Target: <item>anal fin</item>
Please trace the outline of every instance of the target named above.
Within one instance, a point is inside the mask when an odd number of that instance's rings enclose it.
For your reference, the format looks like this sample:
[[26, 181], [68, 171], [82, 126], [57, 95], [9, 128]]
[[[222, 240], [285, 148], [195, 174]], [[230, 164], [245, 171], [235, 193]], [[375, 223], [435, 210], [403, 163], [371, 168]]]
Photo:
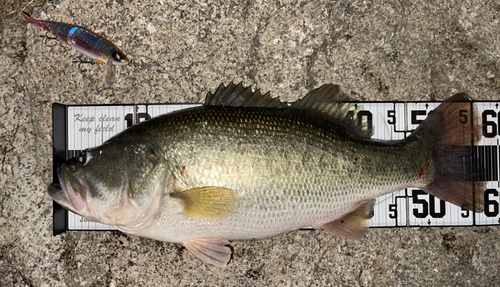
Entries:
[[327, 223], [318, 227], [321, 229], [323, 229], [335, 235], [338, 235], [347, 239], [354, 240], [361, 240], [366, 233], [368, 229], [369, 225], [369, 214], [373, 207], [375, 203], [375, 199], [372, 199], [361, 202], [359, 206], [354, 210], [343, 217], [334, 221]]
[[228, 240], [223, 238], [214, 237], [210, 238], [202, 238], [190, 240], [182, 244], [195, 256], [210, 267], [222, 267], [226, 266], [231, 256], [231, 249], [226, 245], [230, 244]]

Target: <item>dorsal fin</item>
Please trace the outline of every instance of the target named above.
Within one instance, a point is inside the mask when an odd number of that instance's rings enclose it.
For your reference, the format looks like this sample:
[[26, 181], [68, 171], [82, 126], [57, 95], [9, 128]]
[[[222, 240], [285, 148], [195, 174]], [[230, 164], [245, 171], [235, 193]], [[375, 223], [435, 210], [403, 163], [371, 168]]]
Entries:
[[285, 103], [281, 102], [278, 98], [272, 98], [269, 93], [269, 92], [263, 95], [259, 90], [252, 92], [251, 87], [244, 87], [241, 83], [237, 85], [231, 82], [227, 87], [222, 84], [220, 85], [214, 94], [210, 93], [207, 94], [204, 105], [207, 106], [215, 106], [238, 107], [254, 107], [277, 108], [285, 108], [289, 106]]
[[292, 108], [306, 110], [311, 110], [326, 114], [338, 123], [344, 126], [346, 130], [360, 137], [371, 137], [374, 132], [374, 128], [367, 121], [367, 119], [362, 117], [358, 118], [358, 112], [362, 110], [362, 106], [354, 104], [354, 100], [342, 92], [339, 85], [327, 84], [313, 90], [301, 99], [298, 100], [291, 105]]

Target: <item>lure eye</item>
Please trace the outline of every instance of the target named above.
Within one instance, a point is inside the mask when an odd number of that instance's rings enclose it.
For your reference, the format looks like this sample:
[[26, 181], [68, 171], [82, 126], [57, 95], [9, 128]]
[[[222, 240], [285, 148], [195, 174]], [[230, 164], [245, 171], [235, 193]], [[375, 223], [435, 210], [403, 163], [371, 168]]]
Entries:
[[112, 57], [117, 61], [122, 61], [123, 57], [124, 56], [120, 53], [116, 51], [112, 53]]
[[92, 158], [92, 156], [90, 152], [88, 151], [82, 151], [78, 157], [78, 162], [81, 166], [85, 166]]

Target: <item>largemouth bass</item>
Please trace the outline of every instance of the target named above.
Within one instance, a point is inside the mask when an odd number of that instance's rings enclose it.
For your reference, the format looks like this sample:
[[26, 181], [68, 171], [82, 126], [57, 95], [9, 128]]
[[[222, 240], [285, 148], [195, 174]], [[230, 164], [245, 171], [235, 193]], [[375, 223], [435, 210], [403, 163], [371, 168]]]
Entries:
[[268, 238], [309, 226], [351, 239], [361, 239], [367, 230], [369, 213], [376, 197], [410, 187], [422, 189], [437, 197], [462, 207], [478, 212], [483, 210], [484, 183], [469, 181], [470, 175], [462, 162], [470, 155], [469, 146], [480, 138], [480, 131], [470, 98], [465, 94], [457, 94], [436, 108], [412, 134], [403, 140], [393, 141], [371, 140], [373, 128], [357, 117], [357, 110], [337, 85], [326, 85], [314, 90], [290, 106], [267, 94], [263, 95], [241, 85], [220, 86], [214, 94], [208, 93], [204, 106], [169, 113], [138, 124], [113, 137], [100, 146], [82, 151], [79, 156], [64, 163], [56, 170], [61, 184], [51, 184], [48, 189], [50, 196], [64, 207], [86, 218], [114, 226], [123, 232], [162, 241], [180, 243], [208, 266], [225, 267], [231, 256], [230, 241]]

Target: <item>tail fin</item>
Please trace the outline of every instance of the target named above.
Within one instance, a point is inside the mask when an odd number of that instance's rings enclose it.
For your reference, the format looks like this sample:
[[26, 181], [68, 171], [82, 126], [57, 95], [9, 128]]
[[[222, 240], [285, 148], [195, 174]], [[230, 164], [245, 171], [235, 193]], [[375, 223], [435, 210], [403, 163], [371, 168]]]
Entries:
[[430, 113], [425, 121], [413, 132], [411, 136], [416, 136], [421, 138], [426, 146], [432, 151], [434, 166], [434, 180], [423, 189], [427, 192], [441, 199], [470, 210], [481, 213], [484, 209], [483, 193], [485, 189], [485, 183], [471, 181], [472, 167], [465, 164], [470, 162], [472, 147], [481, 137], [481, 131], [478, 118], [471, 99], [466, 93], [459, 93], [447, 100]]
[[34, 24], [39, 26], [43, 28], [44, 28], [43, 23], [43, 21], [39, 20], [37, 20], [31, 17], [31, 15], [24, 11], [22, 11], [23, 14], [26, 18], [26, 23], [30, 24]]
[[28, 13], [24, 11], [22, 11], [23, 15], [26, 17], [27, 21], [27, 23], [33, 23], [33, 19], [34, 20], [29, 13]]

